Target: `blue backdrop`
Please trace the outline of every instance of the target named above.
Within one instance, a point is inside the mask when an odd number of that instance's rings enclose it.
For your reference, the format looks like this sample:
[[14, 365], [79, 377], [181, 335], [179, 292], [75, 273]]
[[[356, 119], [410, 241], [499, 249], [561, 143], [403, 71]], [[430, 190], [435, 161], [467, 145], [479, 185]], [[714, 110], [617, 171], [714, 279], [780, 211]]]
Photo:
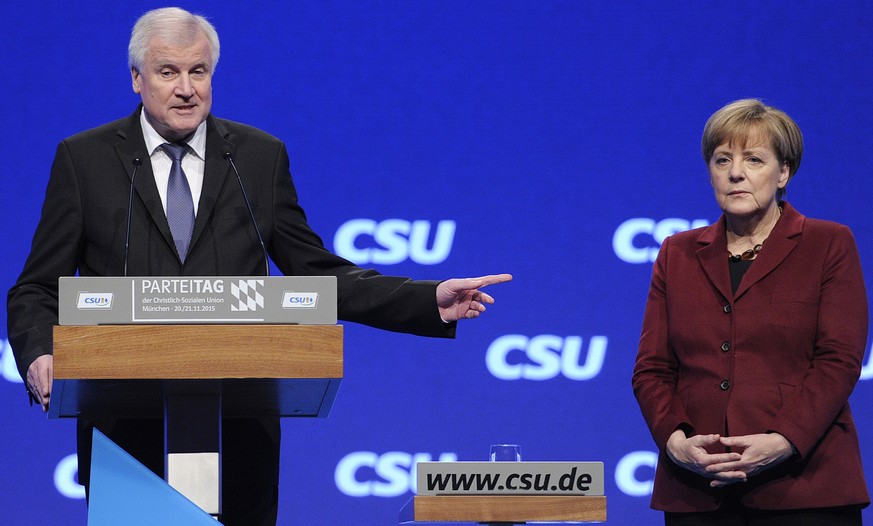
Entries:
[[[724, 2], [444, 0], [343, 2], [295, 1], [283, 2], [190, 1], [182, 7], [210, 16], [222, 39], [222, 53], [214, 81], [214, 114], [260, 127], [286, 141], [298, 190], [312, 224], [332, 250], [387, 273], [434, 279], [511, 271], [516, 281], [490, 290], [498, 301], [482, 319], [462, 324], [456, 341], [430, 340], [346, 325], [346, 376], [329, 419], [283, 420], [281, 525], [396, 525], [398, 511], [411, 496], [413, 462], [424, 459], [485, 460], [492, 442], [518, 442], [525, 460], [603, 460], [606, 468], [610, 524], [657, 524], [661, 515], [648, 509], [655, 449], [631, 393], [630, 378], [654, 254], [666, 234], [713, 221], [719, 216], [699, 151], [699, 136], [708, 115], [737, 98], [760, 97], [792, 114], [804, 132], [807, 152], [787, 197], [803, 214], [847, 223], [856, 235], [868, 281], [873, 274], [873, 234], [869, 210], [873, 108], [873, 8], [867, 2], [768, 1]], [[13, 284], [28, 252], [57, 142], [68, 135], [132, 113], [137, 103], [125, 62], [130, 26], [153, 2], [5, 2], [0, 20], [2, 208], [0, 279], [3, 291]], [[1, 328], [0, 523], [82, 525], [87, 517], [81, 488], [75, 484], [74, 423], [50, 420], [28, 405]], [[868, 346], [864, 372], [852, 398], [868, 473], [873, 475], [873, 369]]]

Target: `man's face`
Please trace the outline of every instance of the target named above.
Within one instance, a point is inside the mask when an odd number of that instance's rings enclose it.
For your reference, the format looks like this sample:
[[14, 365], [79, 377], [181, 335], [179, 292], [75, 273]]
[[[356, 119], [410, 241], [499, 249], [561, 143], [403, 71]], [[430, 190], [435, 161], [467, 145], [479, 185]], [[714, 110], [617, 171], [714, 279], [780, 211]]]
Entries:
[[156, 37], [151, 38], [141, 71], [131, 68], [134, 93], [140, 93], [148, 121], [162, 137], [172, 142], [179, 142], [190, 136], [206, 118], [211, 108], [211, 83], [213, 67], [209, 43], [202, 31], [189, 45], [172, 45]]

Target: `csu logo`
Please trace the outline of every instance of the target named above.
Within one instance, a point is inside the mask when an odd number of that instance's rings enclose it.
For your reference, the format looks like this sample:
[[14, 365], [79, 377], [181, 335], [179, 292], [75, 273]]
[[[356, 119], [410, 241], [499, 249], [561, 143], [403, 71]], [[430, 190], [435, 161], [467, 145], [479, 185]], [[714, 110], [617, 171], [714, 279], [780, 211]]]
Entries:
[[[387, 452], [380, 455], [374, 452], [360, 451], [350, 453], [341, 459], [336, 467], [334, 475], [336, 487], [344, 494], [355, 497], [375, 496], [380, 497], [394, 497], [403, 495], [410, 491], [416, 492], [417, 462], [433, 461], [433, 457], [428, 453], [409, 453], [398, 451]], [[457, 460], [457, 455], [453, 453], [442, 453], [437, 460], [449, 462]]]
[[582, 356], [583, 340], [581, 336], [569, 336], [564, 338], [554, 335], [545, 334], [531, 337], [516, 334], [504, 335], [491, 343], [486, 354], [486, 365], [492, 375], [502, 380], [549, 380], [561, 374], [570, 380], [588, 380], [597, 376], [601, 370], [604, 362], [608, 340], [606, 336], [594, 336], [589, 339], [587, 351], [583, 363]]
[[79, 291], [77, 298], [77, 309], [111, 309], [112, 305], [113, 293], [94, 293], [83, 291]]
[[368, 219], [353, 219], [340, 226], [334, 237], [334, 251], [339, 255], [357, 264], [397, 264], [409, 259], [421, 265], [433, 265], [441, 263], [446, 260], [451, 250], [457, 223], [450, 220], [439, 221], [435, 229], [430, 221], [423, 220], [409, 221], [398, 219], [390, 219], [378, 222]]
[[668, 218], [657, 222], [653, 219], [647, 218], [632, 218], [622, 223], [616, 230], [613, 237], [613, 248], [616, 255], [622, 260], [628, 263], [641, 264], [654, 262], [661, 244], [668, 236], [687, 230], [710, 225], [709, 221], [705, 219], [697, 219], [692, 221], [676, 218]]
[[283, 294], [282, 307], [286, 309], [302, 308], [313, 309], [317, 306], [318, 293], [295, 292], [291, 291], [285, 291]]

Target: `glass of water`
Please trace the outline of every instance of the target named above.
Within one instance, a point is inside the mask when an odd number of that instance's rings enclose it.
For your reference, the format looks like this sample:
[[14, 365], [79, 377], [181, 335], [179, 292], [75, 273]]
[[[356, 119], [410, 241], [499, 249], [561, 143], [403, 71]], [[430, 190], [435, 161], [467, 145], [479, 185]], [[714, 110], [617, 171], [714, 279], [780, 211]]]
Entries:
[[493, 462], [517, 462], [521, 460], [520, 446], [515, 444], [493, 444], [490, 449], [490, 460]]

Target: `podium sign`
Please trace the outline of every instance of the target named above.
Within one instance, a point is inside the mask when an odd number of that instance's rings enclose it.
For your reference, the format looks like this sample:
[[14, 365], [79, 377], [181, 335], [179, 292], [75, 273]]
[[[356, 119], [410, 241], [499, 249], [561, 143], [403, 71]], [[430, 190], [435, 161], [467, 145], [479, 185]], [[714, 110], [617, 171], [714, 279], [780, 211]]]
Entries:
[[604, 495], [604, 468], [602, 462], [418, 462], [417, 467], [417, 495], [580, 495], [597, 496]]
[[417, 494], [401, 509], [399, 524], [408, 524], [434, 522], [500, 523], [512, 524], [536, 522], [561, 523], [606, 522], [606, 497], [604, 493], [604, 468], [602, 462], [418, 462], [417, 467]]
[[59, 324], [64, 325], [148, 324], [233, 324], [246, 323], [332, 325], [337, 323], [337, 286], [335, 276], [193, 277], [62, 277], [59, 281]]

